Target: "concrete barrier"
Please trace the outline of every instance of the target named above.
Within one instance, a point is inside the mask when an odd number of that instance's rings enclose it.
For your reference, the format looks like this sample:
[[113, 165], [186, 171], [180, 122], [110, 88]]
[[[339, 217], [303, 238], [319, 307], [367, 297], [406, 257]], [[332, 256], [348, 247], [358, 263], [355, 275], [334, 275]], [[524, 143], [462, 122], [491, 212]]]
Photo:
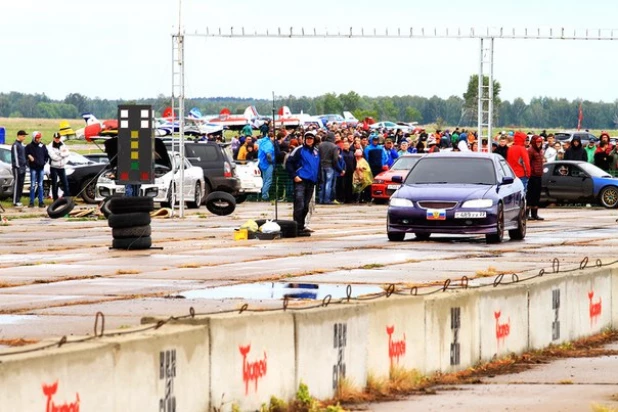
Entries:
[[[104, 338], [100, 341], [109, 343], [114, 361], [113, 376], [115, 411], [127, 411], [150, 410], [165, 412], [182, 411], [200, 412], [208, 410], [210, 403], [209, 388], [210, 372], [209, 341], [208, 328], [179, 325], [166, 325], [158, 329], [135, 334]], [[95, 405], [95, 409], [81, 409], [83, 410], [106, 410]]]
[[567, 297], [568, 295], [567, 289], [568, 285], [564, 276], [546, 275], [544, 277], [532, 280], [527, 283], [529, 292], [529, 349], [540, 349], [552, 344], [559, 344], [569, 340], [574, 334], [572, 327], [572, 320], [569, 315], [572, 304]]
[[296, 392], [295, 377], [294, 322], [291, 313], [276, 312], [278, 313], [240, 314], [213, 316], [209, 318], [209, 324], [211, 348], [211, 405], [219, 410], [230, 411], [235, 403], [242, 410], [259, 410], [261, 403], [267, 403], [272, 395], [289, 401]]
[[612, 325], [614, 329], [618, 329], [618, 267], [609, 269], [611, 275], [612, 289]]
[[[115, 365], [111, 346], [106, 344], [89, 343], [71, 344], [57, 348], [16, 355], [2, 356], [0, 366], [0, 409], [8, 411], [81, 411], [94, 410], [115, 411], [115, 387], [111, 378], [114, 374]], [[131, 388], [126, 387], [125, 395], [130, 393]]]
[[402, 297], [394, 295], [390, 297], [368, 302], [367, 304], [369, 324], [368, 333], [368, 373], [377, 377], [388, 377], [391, 367], [399, 367], [407, 369], [414, 369], [423, 372], [425, 367], [425, 305], [423, 296], [414, 296]]
[[504, 285], [491, 289], [483, 288], [472, 293], [479, 293], [478, 308], [480, 332], [480, 361], [489, 361], [496, 357], [501, 357], [511, 353], [520, 353], [528, 348], [528, 292], [526, 283], [512, 285]]
[[311, 393], [319, 399], [328, 399], [334, 396], [343, 378], [359, 389], [366, 387], [367, 374], [368, 326], [367, 305], [349, 305], [316, 309], [294, 313], [296, 332], [296, 387], [302, 382], [308, 385]]
[[209, 408], [209, 350], [207, 329], [184, 326], [167, 326], [158, 330], [116, 337], [108, 337], [85, 343], [70, 343], [58, 348], [4, 357], [0, 367], [0, 381], [2, 385], [0, 392], [0, 410], [31, 411], [70, 411], [89, 410], [106, 411], [153, 410], [167, 412], [178, 410], [201, 412]]
[[425, 332], [426, 338], [425, 369], [426, 373], [441, 371], [446, 373], [461, 370], [478, 363], [480, 356], [478, 299], [482, 291], [462, 290], [430, 295], [425, 298]]
[[594, 334], [600, 332], [605, 328], [612, 325], [612, 279], [611, 272], [606, 269], [601, 269], [594, 272], [576, 272], [566, 279], [567, 285], [567, 298], [571, 305], [569, 305], [570, 311], [567, 315], [572, 319], [573, 333], [570, 337], [571, 340], [577, 338]]

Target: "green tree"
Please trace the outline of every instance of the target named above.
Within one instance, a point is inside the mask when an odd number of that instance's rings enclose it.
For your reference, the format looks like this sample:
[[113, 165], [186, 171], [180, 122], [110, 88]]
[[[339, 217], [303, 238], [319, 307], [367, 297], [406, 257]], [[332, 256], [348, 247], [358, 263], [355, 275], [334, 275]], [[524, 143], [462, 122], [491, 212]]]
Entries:
[[64, 98], [64, 103], [71, 104], [76, 107], [77, 111], [81, 114], [90, 110], [89, 105], [89, 99], [86, 97], [78, 93], [70, 93]]
[[413, 107], [407, 107], [405, 110], [404, 118], [403, 118], [405, 122], [422, 122], [423, 120], [421, 113], [419, 110]]
[[328, 93], [324, 95], [323, 106], [324, 113], [333, 113], [340, 114], [343, 110], [343, 104], [334, 93]]
[[351, 91], [346, 94], [339, 94], [339, 100], [343, 106], [343, 110], [352, 112], [360, 108], [361, 104], [361, 97], [355, 91]]
[[[469, 80], [467, 89], [463, 96], [465, 102], [464, 107], [466, 111], [466, 116], [469, 120], [471, 125], [478, 116], [478, 92], [479, 80], [478, 75], [472, 75]], [[498, 81], [494, 80], [493, 83], [493, 100], [494, 116], [499, 110], [500, 103], [501, 103], [499, 95], [500, 95], [501, 86]], [[483, 76], [484, 98], [488, 98], [489, 88], [489, 76]]]

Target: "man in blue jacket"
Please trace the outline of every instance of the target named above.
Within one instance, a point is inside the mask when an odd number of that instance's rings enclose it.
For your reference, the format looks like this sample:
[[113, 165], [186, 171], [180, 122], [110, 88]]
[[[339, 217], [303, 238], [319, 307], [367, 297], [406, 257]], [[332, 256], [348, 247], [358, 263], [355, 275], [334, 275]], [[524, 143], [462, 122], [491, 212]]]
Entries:
[[308, 213], [310, 204], [318, 178], [320, 167], [320, 157], [317, 149], [315, 146], [315, 139], [316, 133], [313, 131], [309, 131], [304, 134], [304, 141], [303, 145], [296, 148], [289, 156], [286, 162], [286, 168], [294, 185], [293, 219], [297, 224], [299, 236], [310, 236], [310, 232], [305, 229], [305, 220]]
[[274, 141], [274, 135], [269, 132], [269, 136], [263, 137], [257, 141], [258, 145], [258, 165], [261, 171], [263, 181], [263, 185], [261, 194], [262, 200], [269, 201], [269, 191], [272, 184], [276, 155]]

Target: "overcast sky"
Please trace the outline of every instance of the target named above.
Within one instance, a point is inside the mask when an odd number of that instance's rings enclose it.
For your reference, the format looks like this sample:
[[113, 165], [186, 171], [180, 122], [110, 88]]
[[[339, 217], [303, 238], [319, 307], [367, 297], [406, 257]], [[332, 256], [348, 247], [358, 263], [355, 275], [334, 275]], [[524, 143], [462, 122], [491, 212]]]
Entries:
[[[44, 93], [55, 100], [74, 92], [92, 97], [129, 99], [171, 94], [172, 33], [178, 30], [178, 0], [1, 0], [0, 47], [0, 92]], [[479, 39], [229, 39], [186, 36], [186, 94], [187, 98], [223, 96], [269, 98], [274, 90], [276, 96], [317, 96], [328, 92], [345, 93], [353, 90], [362, 95], [375, 96], [385, 95], [462, 96], [470, 75], [479, 73]], [[291, 27], [335, 31], [386, 29], [408, 31], [410, 27], [465, 29], [475, 27], [600, 29], [617, 29], [618, 2], [614, 0], [436, 0], [430, 1], [390, 0], [377, 1], [321, 0], [304, 1], [286, 0], [182, 0], [182, 18], [186, 33], [205, 33], [207, 27], [250, 31]], [[501, 98], [511, 100], [520, 96], [527, 101], [536, 96], [611, 101], [618, 99], [618, 86], [615, 81], [618, 41], [509, 40], [497, 39], [495, 43], [494, 77], [502, 86]]]

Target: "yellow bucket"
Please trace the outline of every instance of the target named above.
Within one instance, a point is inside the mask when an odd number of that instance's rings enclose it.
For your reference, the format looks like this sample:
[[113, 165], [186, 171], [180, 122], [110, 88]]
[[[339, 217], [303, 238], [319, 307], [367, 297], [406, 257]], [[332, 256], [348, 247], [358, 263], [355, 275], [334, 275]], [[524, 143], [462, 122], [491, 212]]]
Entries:
[[248, 238], [248, 230], [246, 229], [236, 229], [234, 233], [234, 239], [235, 241], [242, 240], [247, 240]]

